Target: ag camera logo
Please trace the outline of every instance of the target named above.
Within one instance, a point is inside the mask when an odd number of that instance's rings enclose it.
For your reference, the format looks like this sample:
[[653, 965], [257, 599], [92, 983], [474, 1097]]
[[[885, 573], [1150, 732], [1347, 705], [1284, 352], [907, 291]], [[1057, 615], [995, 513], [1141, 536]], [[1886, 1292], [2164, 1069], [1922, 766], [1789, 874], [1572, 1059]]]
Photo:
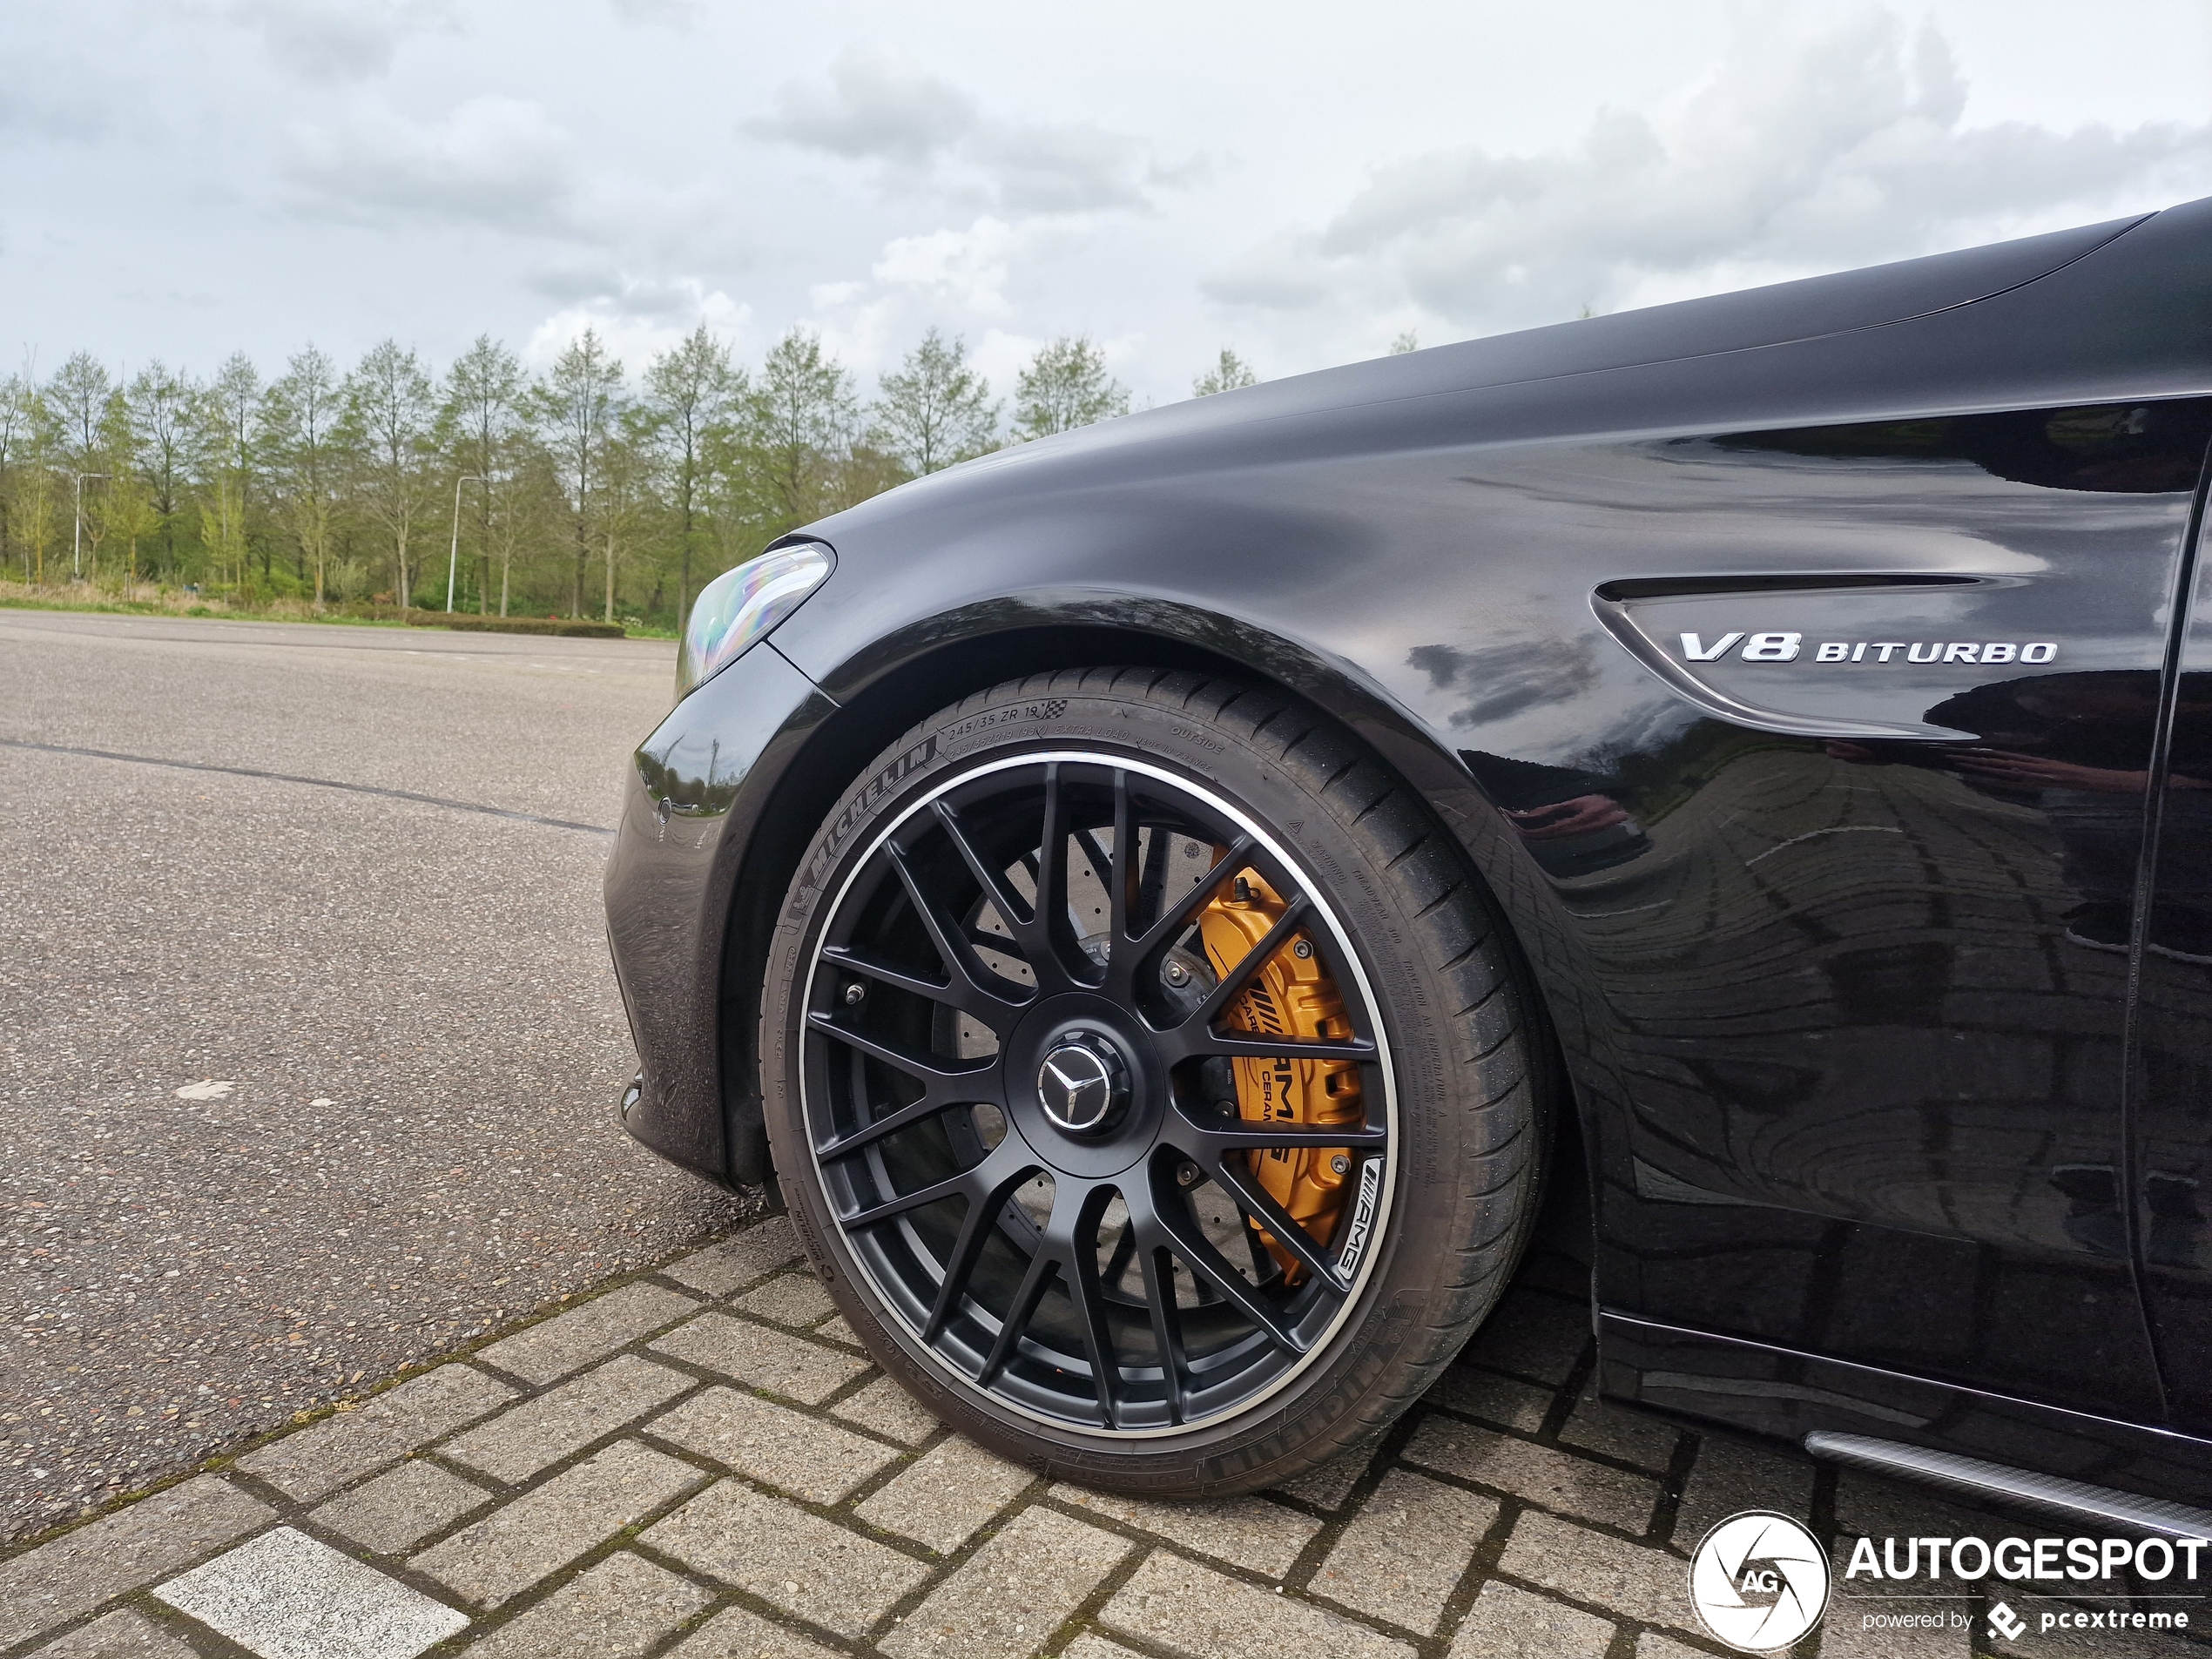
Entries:
[[1825, 1552], [1814, 1536], [1800, 1523], [1776, 1513], [1752, 1511], [1734, 1515], [1715, 1526], [1703, 1538], [1691, 1560], [1689, 1597], [1702, 1624], [1718, 1641], [1742, 1652], [1770, 1653], [1791, 1646], [1819, 1623], [1830, 1596], [1830, 1571]]

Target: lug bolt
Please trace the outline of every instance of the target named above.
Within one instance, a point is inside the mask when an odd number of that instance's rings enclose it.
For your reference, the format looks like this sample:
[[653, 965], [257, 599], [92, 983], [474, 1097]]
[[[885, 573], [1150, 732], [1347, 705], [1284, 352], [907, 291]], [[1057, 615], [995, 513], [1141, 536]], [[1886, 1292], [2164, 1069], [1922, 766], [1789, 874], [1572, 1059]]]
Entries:
[[1170, 960], [1164, 965], [1163, 976], [1170, 986], [1180, 987], [1187, 983], [1190, 976], [1189, 969], [1178, 961]]
[[1351, 1167], [1351, 1159], [1345, 1155], [1339, 1153], [1331, 1157], [1330, 1165], [1332, 1172], [1339, 1176], [1346, 1174]]
[[849, 1006], [858, 1005], [865, 1000], [867, 993], [864, 984], [856, 981], [848, 983], [843, 991], [843, 1001]]
[[1310, 959], [1313, 954], [1313, 947], [1308, 940], [1300, 939], [1293, 946], [1293, 955], [1301, 960]]
[[1176, 1176], [1178, 1185], [1185, 1189], [1195, 1187], [1204, 1179], [1204, 1173], [1195, 1163], [1185, 1162], [1178, 1166]]

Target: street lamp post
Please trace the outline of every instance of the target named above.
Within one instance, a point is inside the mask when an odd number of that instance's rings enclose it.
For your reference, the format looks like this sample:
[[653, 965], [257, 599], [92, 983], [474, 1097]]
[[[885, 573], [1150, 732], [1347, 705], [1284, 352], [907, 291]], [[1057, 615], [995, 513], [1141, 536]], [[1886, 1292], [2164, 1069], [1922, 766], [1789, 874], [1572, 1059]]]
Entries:
[[445, 610], [448, 614], [454, 612], [455, 583], [457, 569], [458, 524], [462, 486], [469, 482], [485, 482], [486, 479], [481, 475], [462, 475], [456, 479], [451, 543], [449, 550], [448, 585]]
[[107, 480], [112, 475], [93, 472], [79, 472], [73, 475], [75, 484], [75, 522], [72, 556], [72, 579], [79, 579], [82, 576], [81, 549], [83, 523], [82, 509], [82, 483], [87, 478]]

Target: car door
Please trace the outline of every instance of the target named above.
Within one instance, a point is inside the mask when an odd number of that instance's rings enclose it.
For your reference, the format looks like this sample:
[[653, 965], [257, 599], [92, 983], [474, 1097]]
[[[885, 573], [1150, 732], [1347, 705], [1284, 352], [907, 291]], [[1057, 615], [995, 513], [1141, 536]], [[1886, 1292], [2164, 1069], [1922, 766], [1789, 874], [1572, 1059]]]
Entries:
[[[2031, 408], [1673, 440], [1669, 514], [1707, 524], [1718, 555], [1600, 586], [1594, 604], [1615, 638], [1707, 718], [1658, 731], [1576, 774], [1570, 796], [1615, 800], [1647, 841], [1576, 869], [1539, 840], [1622, 1023], [1622, 1102], [1600, 1130], [1600, 1298], [1636, 1316], [2141, 1421], [2163, 1409], [2131, 1261], [2122, 1092], [2136, 887], [2172, 602], [2208, 415], [2204, 402]], [[2163, 1091], [2192, 1103], [2155, 1143], [2167, 1206], [2205, 1177], [2201, 1078]], [[2192, 1244], [2188, 1308], [2211, 1308]], [[1533, 797], [1504, 803], [1541, 830]]]
[[2151, 902], [2135, 930], [2140, 993], [2128, 1091], [2135, 1141], [2128, 1177], [2147, 1310], [2174, 1426], [2212, 1436], [2212, 576], [2203, 566], [2201, 514], [2191, 605], [2183, 623], [2182, 647], [2164, 713]]

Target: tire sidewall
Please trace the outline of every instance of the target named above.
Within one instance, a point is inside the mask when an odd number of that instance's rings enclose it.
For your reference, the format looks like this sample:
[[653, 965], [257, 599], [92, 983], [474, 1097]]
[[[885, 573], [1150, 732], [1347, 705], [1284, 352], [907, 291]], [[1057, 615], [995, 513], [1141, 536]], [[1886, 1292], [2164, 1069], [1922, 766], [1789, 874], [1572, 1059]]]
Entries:
[[[876, 1359], [936, 1415], [1002, 1453], [1068, 1478], [1166, 1494], [1253, 1487], [1276, 1466], [1306, 1467], [1314, 1443], [1352, 1440], [1369, 1398], [1426, 1326], [1443, 1264], [1459, 1246], [1455, 1064], [1433, 974], [1423, 970], [1416, 918], [1331, 801], [1278, 758], [1282, 744], [1252, 739], [1209, 712], [1130, 691], [1001, 688], [933, 719], [885, 752], [841, 799], [809, 846], [779, 918], [761, 1013], [762, 1090], [767, 1129], [786, 1205], [814, 1265]], [[1321, 886], [1367, 976], [1388, 1049], [1397, 1100], [1395, 1188], [1375, 1264], [1327, 1353], [1251, 1406], [1174, 1435], [1115, 1440], [1040, 1421], [945, 1378], [856, 1265], [830, 1211], [811, 1153], [798, 1081], [806, 989], [817, 939], [835, 896], [883, 829], [947, 781], [984, 763], [1067, 748], [1144, 761], [1228, 799], [1259, 825]]]

